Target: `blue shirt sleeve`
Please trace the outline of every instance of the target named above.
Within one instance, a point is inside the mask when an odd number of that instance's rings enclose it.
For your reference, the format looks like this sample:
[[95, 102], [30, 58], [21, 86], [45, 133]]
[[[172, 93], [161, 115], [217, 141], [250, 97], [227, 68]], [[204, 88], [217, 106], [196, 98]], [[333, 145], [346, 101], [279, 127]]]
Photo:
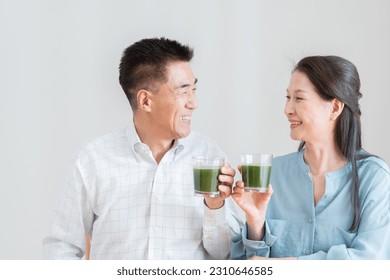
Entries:
[[270, 233], [269, 228], [266, 221], [265, 230], [265, 235], [263, 240], [259, 241], [251, 240], [247, 239], [247, 224], [242, 228], [241, 235], [237, 235], [236, 237], [232, 239], [231, 254], [231, 259], [247, 259], [254, 256], [269, 257], [270, 255], [270, 249], [273, 244], [276, 240], [276, 236], [274, 236]]

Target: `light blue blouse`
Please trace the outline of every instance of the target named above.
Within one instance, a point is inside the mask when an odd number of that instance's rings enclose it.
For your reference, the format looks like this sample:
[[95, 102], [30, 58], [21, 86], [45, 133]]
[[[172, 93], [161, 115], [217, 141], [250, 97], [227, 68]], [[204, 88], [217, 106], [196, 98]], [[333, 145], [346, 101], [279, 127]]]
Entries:
[[233, 237], [231, 259], [245, 259], [252, 256], [275, 257], [297, 257], [301, 259], [390, 259], [390, 175], [389, 168], [383, 160], [373, 157], [358, 161], [358, 171], [360, 182], [361, 222], [356, 232], [349, 232], [353, 215], [351, 201], [351, 179], [349, 175], [351, 171], [351, 164], [349, 163], [340, 169], [325, 175], [326, 185], [325, 193], [315, 206], [313, 200], [313, 184], [309, 173], [309, 169], [303, 158], [303, 151], [274, 158], [271, 178], [271, 182], [274, 191], [268, 206], [266, 218], [266, 232], [263, 241], [247, 240], [247, 226], [243, 227], [241, 234]]

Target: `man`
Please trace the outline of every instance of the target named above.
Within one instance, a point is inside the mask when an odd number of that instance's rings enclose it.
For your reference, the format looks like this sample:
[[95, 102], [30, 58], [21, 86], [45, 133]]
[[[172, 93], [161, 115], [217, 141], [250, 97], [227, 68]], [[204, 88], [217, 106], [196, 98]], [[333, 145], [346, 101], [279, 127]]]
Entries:
[[175, 41], [163, 38], [143, 39], [133, 44], [124, 51], [119, 68], [120, 72], [119, 80], [133, 110], [133, 124], [121, 131], [103, 136], [85, 145], [76, 155], [63, 191], [58, 202], [50, 234], [44, 241], [44, 258], [67, 259], [75, 259], [83, 257], [85, 253], [85, 234], [91, 235], [91, 259], [221, 259], [229, 257], [229, 211], [223, 200], [230, 195], [235, 172], [227, 163], [221, 168], [220, 183], [220, 197], [194, 197], [192, 166], [192, 156], [197, 155], [227, 157], [213, 140], [190, 131], [192, 112], [197, 108], [196, 95], [196, 80], [189, 63], [193, 55], [193, 50]]

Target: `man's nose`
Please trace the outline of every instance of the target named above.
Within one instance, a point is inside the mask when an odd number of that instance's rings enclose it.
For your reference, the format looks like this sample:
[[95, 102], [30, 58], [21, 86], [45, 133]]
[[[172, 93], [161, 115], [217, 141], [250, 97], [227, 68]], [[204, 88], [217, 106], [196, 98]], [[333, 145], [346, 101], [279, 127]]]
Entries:
[[188, 108], [193, 110], [197, 108], [198, 105], [197, 102], [196, 94], [192, 92], [191, 93], [189, 96], [189, 98], [186, 105], [187, 107]]

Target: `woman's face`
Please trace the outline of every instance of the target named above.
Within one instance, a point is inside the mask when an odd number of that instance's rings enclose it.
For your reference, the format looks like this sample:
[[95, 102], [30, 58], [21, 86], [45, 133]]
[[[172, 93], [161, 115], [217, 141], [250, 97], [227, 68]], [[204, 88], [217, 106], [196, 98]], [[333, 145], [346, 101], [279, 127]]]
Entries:
[[293, 140], [305, 141], [307, 143], [315, 143], [328, 140], [330, 136], [334, 134], [334, 129], [335, 123], [332, 119], [332, 110], [333, 112], [332, 102], [321, 99], [314, 86], [303, 72], [295, 71], [292, 75], [287, 91], [286, 102], [284, 112], [290, 123], [290, 135]]

